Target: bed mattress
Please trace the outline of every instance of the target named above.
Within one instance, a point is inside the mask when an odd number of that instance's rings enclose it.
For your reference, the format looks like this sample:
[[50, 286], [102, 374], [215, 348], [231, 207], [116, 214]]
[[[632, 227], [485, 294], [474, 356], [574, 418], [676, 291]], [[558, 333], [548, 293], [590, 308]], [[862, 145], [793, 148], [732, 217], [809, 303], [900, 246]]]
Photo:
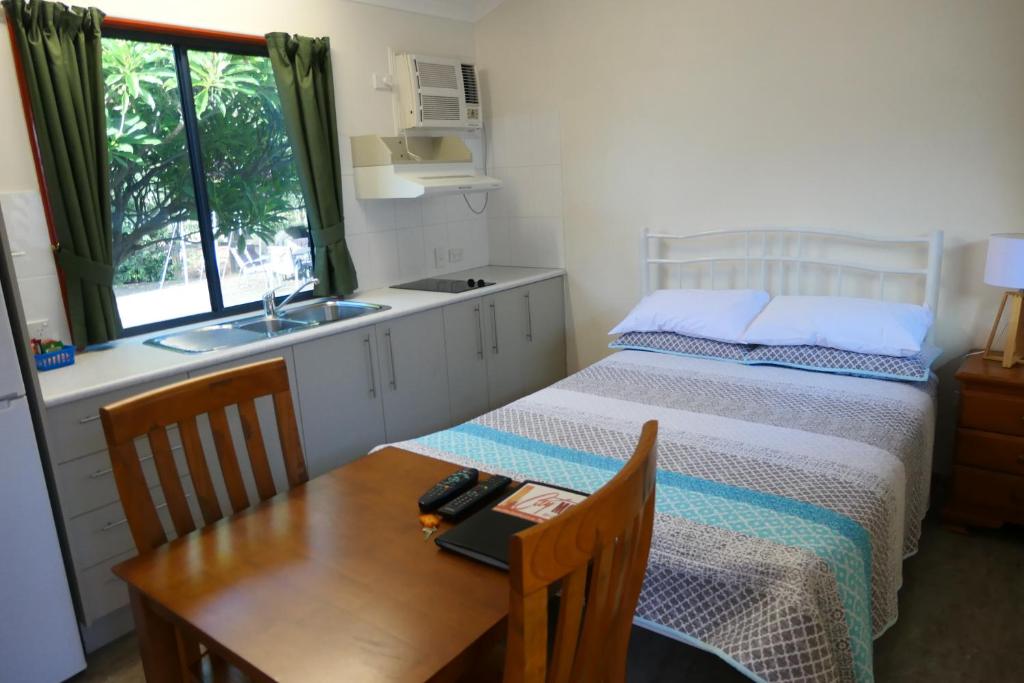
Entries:
[[935, 412], [935, 382], [912, 384], [623, 350], [550, 387], [460, 426], [394, 445], [440, 459], [519, 479], [534, 479], [592, 492], [609, 480], [631, 454], [644, 420], [659, 420], [657, 512], [648, 568], [636, 615], [637, 624], [718, 654], [757, 681], [872, 681], [872, 641], [896, 620], [903, 558], [915, 552], [928, 501]]

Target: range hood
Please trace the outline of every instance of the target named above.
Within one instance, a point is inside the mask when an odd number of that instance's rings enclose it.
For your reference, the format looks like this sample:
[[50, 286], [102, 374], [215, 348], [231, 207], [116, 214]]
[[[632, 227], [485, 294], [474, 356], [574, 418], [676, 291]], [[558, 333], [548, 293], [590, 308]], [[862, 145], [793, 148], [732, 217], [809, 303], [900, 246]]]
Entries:
[[356, 196], [361, 199], [408, 198], [445, 194], [489, 191], [501, 188], [502, 182], [498, 179], [477, 173], [473, 165], [472, 153], [459, 136], [426, 137], [389, 137], [366, 135], [351, 138]]

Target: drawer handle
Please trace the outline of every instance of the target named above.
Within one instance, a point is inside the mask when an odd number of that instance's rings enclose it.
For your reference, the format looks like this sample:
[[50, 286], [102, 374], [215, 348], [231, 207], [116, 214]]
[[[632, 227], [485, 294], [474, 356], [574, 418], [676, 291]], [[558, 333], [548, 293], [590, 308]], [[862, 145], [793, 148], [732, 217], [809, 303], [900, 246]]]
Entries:
[[[115, 522], [109, 522], [98, 530], [105, 532], [124, 525], [129, 521], [125, 517], [120, 520]], [[160, 510], [167, 507], [169, 503], [165, 502], [155, 506], [154, 510]], [[187, 499], [191, 498], [191, 494], [185, 494], [185, 498]]]
[[[99, 479], [112, 473], [112, 467], [96, 470], [87, 476], [91, 479]], [[140, 457], [138, 461], [142, 462], [153, 459], [154, 455], [151, 455]], [[173, 449], [176, 450], [180, 448], [180, 446]]]
[[79, 419], [79, 424], [87, 424], [99, 420], [100, 418], [99, 414]]

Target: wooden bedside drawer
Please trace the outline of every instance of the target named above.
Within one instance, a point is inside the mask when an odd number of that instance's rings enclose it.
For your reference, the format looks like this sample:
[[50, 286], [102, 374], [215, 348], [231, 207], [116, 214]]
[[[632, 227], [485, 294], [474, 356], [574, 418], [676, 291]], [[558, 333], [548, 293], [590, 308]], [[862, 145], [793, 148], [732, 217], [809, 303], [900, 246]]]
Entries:
[[967, 504], [1013, 511], [1009, 518], [1024, 519], [1024, 478], [956, 464], [954, 471], [953, 501], [958, 504]]
[[1004, 395], [964, 390], [962, 394], [961, 405], [960, 426], [979, 430], [996, 432], [1013, 435], [1024, 436], [1024, 400]]
[[1024, 438], [989, 432], [984, 432], [962, 428], [958, 430], [956, 460], [958, 464], [969, 465], [1016, 475], [1024, 477]]

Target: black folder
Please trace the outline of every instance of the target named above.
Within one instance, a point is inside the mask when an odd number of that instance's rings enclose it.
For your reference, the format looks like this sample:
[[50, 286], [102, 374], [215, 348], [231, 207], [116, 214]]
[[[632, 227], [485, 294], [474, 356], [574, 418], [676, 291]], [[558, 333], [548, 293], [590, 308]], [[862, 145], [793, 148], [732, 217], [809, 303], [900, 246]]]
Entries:
[[[536, 522], [497, 511], [493, 508], [518, 491], [518, 486], [489, 506], [475, 513], [451, 529], [439, 536], [435, 541], [440, 548], [463, 555], [503, 570], [508, 570], [508, 551], [509, 541], [512, 536], [536, 524]], [[522, 484], [536, 484], [542, 486], [585, 495], [580, 492], [542, 482], [527, 481]]]

